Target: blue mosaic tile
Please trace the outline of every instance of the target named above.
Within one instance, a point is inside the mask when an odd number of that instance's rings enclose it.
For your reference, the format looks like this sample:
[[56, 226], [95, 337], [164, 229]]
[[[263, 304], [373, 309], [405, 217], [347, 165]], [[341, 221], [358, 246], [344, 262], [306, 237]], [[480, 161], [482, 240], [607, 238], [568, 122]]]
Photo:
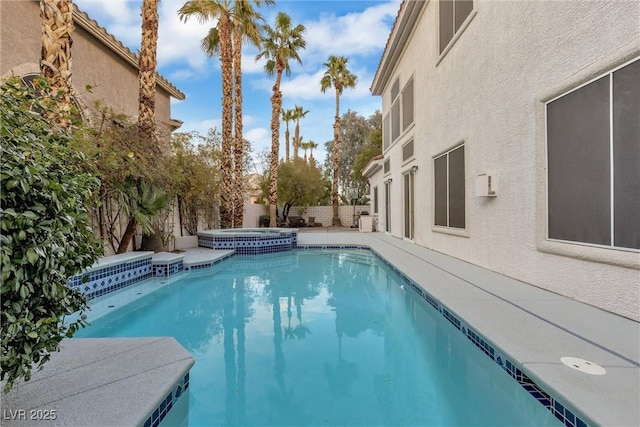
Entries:
[[[426, 291], [421, 288], [412, 280], [402, 273], [393, 265], [376, 252], [367, 247], [363, 248], [371, 250], [378, 259], [401, 278], [403, 282], [408, 283], [426, 301], [472, 342], [478, 348], [524, 388], [527, 392], [546, 408], [567, 427], [588, 427], [588, 424], [552, 397], [518, 368], [514, 363], [498, 351], [479, 334], [463, 322], [453, 313], [444, 307]], [[329, 245], [324, 245], [322, 249], [333, 248]], [[308, 246], [307, 250], [317, 248]]]
[[459, 330], [460, 330], [460, 323], [459, 319], [444, 308], [442, 308], [442, 313], [447, 320], [452, 324]]
[[143, 427], [156, 426], [163, 420], [173, 407], [177, 401], [188, 387], [189, 374], [187, 373], [184, 377], [179, 380], [174, 386], [172, 390], [159, 404], [152, 412], [144, 422]]
[[85, 274], [72, 277], [68, 282], [74, 288], [84, 291], [89, 299], [102, 295], [132, 284], [150, 277], [152, 273], [151, 264], [151, 257], [137, 261], [108, 267]]

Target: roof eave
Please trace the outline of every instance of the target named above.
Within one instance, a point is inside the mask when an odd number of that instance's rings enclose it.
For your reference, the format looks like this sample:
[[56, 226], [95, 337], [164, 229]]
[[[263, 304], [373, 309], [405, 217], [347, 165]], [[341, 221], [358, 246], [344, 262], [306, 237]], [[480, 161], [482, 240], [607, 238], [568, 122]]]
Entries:
[[382, 168], [381, 161], [382, 160], [374, 158], [363, 168], [362, 175], [362, 176], [368, 179], [372, 177]]
[[[86, 13], [82, 11], [74, 4], [73, 17], [74, 23], [81, 27], [136, 69], [137, 70], [139, 66], [138, 61], [138, 57], [113, 36], [109, 33], [94, 20], [89, 17]], [[185, 100], [185, 94], [158, 73], [156, 73], [157, 79], [157, 84], [172, 97], [179, 100]]]
[[424, 0], [404, 0], [401, 5], [399, 12], [386, 45], [370, 89], [373, 95], [382, 95], [384, 89], [388, 83], [392, 75], [395, 66], [403, 50], [406, 43], [414, 29], [414, 26], [427, 2]]

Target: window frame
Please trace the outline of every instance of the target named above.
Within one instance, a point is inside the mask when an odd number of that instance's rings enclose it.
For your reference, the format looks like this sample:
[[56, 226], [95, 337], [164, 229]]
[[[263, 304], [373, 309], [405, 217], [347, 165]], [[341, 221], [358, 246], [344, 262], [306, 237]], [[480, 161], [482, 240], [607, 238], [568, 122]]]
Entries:
[[[544, 144], [544, 161], [545, 169], [543, 174], [545, 182], [544, 205], [544, 240], [556, 243], [629, 252], [640, 253], [640, 248], [615, 246], [615, 179], [614, 134], [614, 73], [640, 60], [640, 56], [636, 57], [598, 74], [579, 84], [566, 89], [543, 102]], [[550, 190], [549, 125], [549, 105], [592, 84], [603, 78], [607, 78], [609, 87], [608, 98], [609, 150], [609, 185], [610, 189], [609, 198], [609, 244], [603, 244], [550, 237], [550, 209], [549, 196]]]
[[[439, 53], [439, 57], [436, 66], [437, 66], [448, 53], [456, 43], [457, 41], [465, 31], [475, 16], [477, 15], [480, 1], [476, 0], [473, 0], [473, 8], [456, 31], [454, 23], [454, 32], [452, 37], [441, 51], [440, 46], [440, 40], [441, 36], [440, 27], [440, 8], [441, 2], [438, 0], [438, 7], [437, 16], [438, 24], [436, 27], [436, 36], [437, 44], [436, 48]], [[455, 14], [453, 18], [455, 20]]]
[[383, 146], [383, 152], [385, 152], [389, 149], [392, 144], [391, 137], [391, 131], [390, 120], [391, 122], [390, 114], [390, 110], [383, 118], [382, 128]]
[[403, 238], [414, 241], [415, 237], [415, 170], [412, 168], [403, 173]]
[[390, 179], [384, 182], [385, 186], [385, 230], [387, 233], [391, 233], [391, 186], [392, 180]]
[[[401, 105], [400, 112], [401, 135], [406, 131], [414, 124], [415, 118], [415, 86], [413, 74], [407, 82], [403, 88], [401, 92], [400, 101]], [[405, 124], [405, 93], [408, 89], [411, 84], [411, 121]]]
[[[402, 148], [402, 160], [403, 164], [405, 164], [415, 158], [415, 142], [414, 138], [410, 138], [406, 143], [402, 145], [401, 150]], [[410, 145], [411, 149], [411, 154], [407, 156], [405, 156], [405, 149], [409, 147]]]
[[373, 186], [373, 212], [374, 214], [378, 214], [378, 186], [376, 185], [377, 186]]
[[[467, 188], [467, 175], [466, 171], [468, 162], [466, 158], [465, 141], [462, 141], [432, 158], [433, 176], [433, 201], [432, 205], [433, 211], [432, 230], [437, 231], [443, 231], [448, 233], [457, 235], [468, 236], [468, 227], [467, 212], [469, 204], [467, 202], [468, 193]], [[463, 182], [462, 180], [463, 197], [462, 195], [463, 209], [462, 216], [464, 223], [464, 227], [459, 227], [451, 226], [451, 200], [450, 195], [451, 173], [449, 155], [462, 147], [463, 160], [462, 173]], [[439, 182], [436, 173], [436, 161], [447, 156], [446, 166], [447, 164], [446, 173], [446, 225], [436, 224], [436, 216], [438, 208], [436, 204], [437, 188]]]

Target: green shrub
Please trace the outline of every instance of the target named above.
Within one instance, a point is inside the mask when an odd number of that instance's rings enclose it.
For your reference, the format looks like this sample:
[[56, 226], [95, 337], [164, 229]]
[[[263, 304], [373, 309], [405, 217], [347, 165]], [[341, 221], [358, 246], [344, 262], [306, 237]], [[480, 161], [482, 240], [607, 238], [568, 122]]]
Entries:
[[260, 215], [259, 218], [259, 226], [262, 227], [269, 227], [270, 223], [270, 216], [268, 215]]
[[[41, 368], [53, 351], [59, 351], [59, 344], [64, 336], [69, 337], [79, 328], [85, 325], [83, 311], [88, 308], [85, 295], [66, 286], [66, 278], [95, 263], [101, 250], [92, 230], [87, 211], [91, 193], [99, 184], [97, 179], [84, 172], [81, 155], [68, 148], [69, 138], [66, 134], [53, 131], [40, 114], [51, 110], [51, 103], [38, 97], [36, 92], [23, 86], [18, 80], [11, 79], [0, 86], [1, 184], [0, 231], [0, 261], [2, 345], [0, 358], [1, 380], [7, 380], [3, 391], [8, 392], [19, 379], [30, 380], [32, 369]], [[78, 311], [82, 314], [77, 321], [64, 325], [64, 317]]]

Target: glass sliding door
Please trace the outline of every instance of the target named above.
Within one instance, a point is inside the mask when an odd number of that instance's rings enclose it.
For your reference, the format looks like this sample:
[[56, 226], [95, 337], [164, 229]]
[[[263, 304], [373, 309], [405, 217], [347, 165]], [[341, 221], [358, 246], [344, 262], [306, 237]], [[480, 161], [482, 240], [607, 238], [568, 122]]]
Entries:
[[404, 194], [404, 237], [413, 240], [414, 238], [414, 174], [413, 171], [405, 174], [403, 178]]

